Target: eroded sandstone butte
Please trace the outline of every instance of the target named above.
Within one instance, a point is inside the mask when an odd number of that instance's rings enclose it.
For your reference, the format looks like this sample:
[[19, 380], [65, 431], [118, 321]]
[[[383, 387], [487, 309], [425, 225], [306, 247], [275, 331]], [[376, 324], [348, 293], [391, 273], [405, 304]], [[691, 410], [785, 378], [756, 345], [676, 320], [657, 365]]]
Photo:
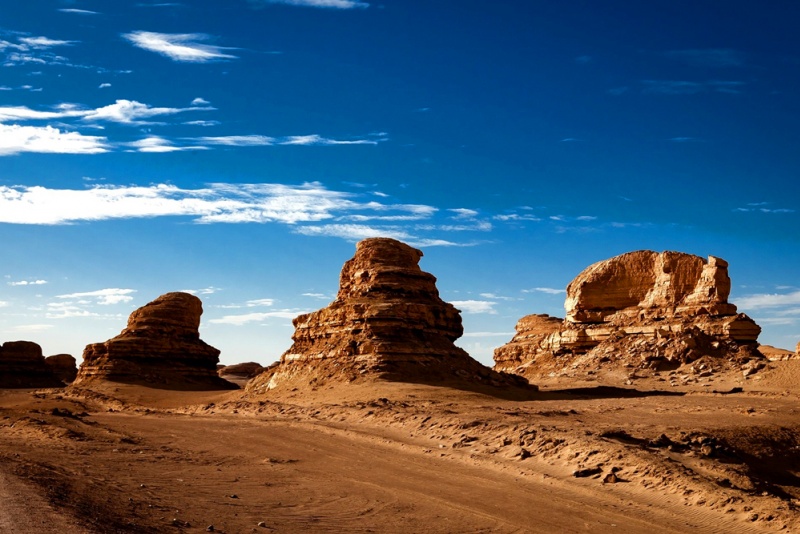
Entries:
[[77, 365], [76, 360], [71, 354], [57, 354], [45, 358], [45, 363], [50, 369], [56, 377], [57, 377], [63, 382], [68, 384], [74, 381], [77, 375]]
[[8, 341], [0, 346], [0, 388], [35, 388], [58, 387], [65, 385], [57, 378], [46, 364], [41, 347], [36, 343], [28, 341]]
[[590, 371], [600, 366], [656, 369], [674, 367], [706, 356], [740, 363], [764, 358], [757, 350], [757, 339], [761, 329], [750, 317], [740, 313], [728, 300], [731, 285], [727, 262], [714, 256], [704, 259], [698, 256], [677, 252], [635, 251], [593, 264], [580, 273], [568, 286], [565, 304], [566, 318], [562, 320], [544, 315], [530, 315], [522, 318], [516, 326], [516, 334], [510, 342], [494, 351], [495, 370], [517, 373], [529, 377], [566, 374], [572, 371]]
[[216, 368], [220, 351], [201, 340], [199, 334], [200, 318], [203, 310], [201, 300], [193, 295], [181, 292], [171, 292], [163, 295], [133, 312], [128, 319], [127, 326], [119, 335], [105, 342], [87, 345], [83, 354], [83, 361], [74, 384], [78, 385], [98, 379], [121, 382], [144, 383], [155, 386], [171, 388], [191, 387], [232, 388], [236, 386], [218, 377]]
[[346, 262], [341, 270], [339, 290], [336, 298], [328, 307], [294, 318], [293, 346], [281, 356], [280, 363], [248, 383], [249, 391], [264, 391], [290, 381], [299, 381], [313, 385], [329, 380], [352, 381], [363, 375], [403, 381], [438, 382], [450, 380], [497, 386], [523, 383], [518, 378], [494, 372], [473, 359], [453, 342], [463, 334], [460, 313], [454, 306], [440, 299], [434, 275], [421, 270], [418, 264], [423, 253], [411, 246], [390, 238], [370, 238], [357, 243], [355, 256]]

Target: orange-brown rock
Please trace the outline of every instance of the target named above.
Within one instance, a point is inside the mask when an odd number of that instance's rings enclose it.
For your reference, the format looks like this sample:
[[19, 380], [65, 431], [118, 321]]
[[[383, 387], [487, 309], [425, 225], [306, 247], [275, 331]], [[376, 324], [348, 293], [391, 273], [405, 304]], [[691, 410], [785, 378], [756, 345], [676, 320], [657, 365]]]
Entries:
[[727, 301], [731, 287], [727, 261], [711, 256], [706, 260], [698, 256], [677, 252], [635, 251], [593, 264], [580, 273], [568, 286], [565, 303], [566, 319], [561, 320], [545, 316], [528, 316], [519, 321], [514, 339], [494, 352], [495, 369], [530, 376], [560, 374], [568, 368], [592, 368], [600, 360], [630, 367], [672, 365], [689, 362], [706, 355], [736, 360], [762, 358], [756, 349], [760, 327], [746, 315], [737, 313], [736, 307]]
[[421, 270], [418, 264], [423, 252], [394, 239], [372, 238], [358, 242], [355, 256], [344, 264], [341, 272], [339, 289], [336, 299], [326, 308], [299, 316], [293, 321], [295, 328], [292, 347], [282, 355], [279, 365], [249, 382], [248, 390], [259, 391], [273, 388], [283, 382], [301, 377], [314, 385], [330, 379], [350, 381], [364, 375], [404, 381], [464, 381], [487, 385], [520, 384], [518, 378], [493, 372], [473, 359], [453, 342], [463, 334], [460, 312], [440, 298], [433, 275]]
[[130, 314], [126, 328], [117, 336], [105, 342], [87, 345], [83, 354], [83, 361], [74, 384], [78, 384], [97, 379], [124, 382], [142, 383], [169, 388], [235, 388], [236, 386], [218, 377], [216, 367], [218, 362], [219, 350], [205, 343], [199, 336], [200, 318], [203, 310], [200, 299], [188, 293], [174, 292], [163, 295]]
[[64, 385], [52, 372], [45, 362], [41, 347], [36, 343], [28, 341], [8, 341], [0, 346], [0, 388], [36, 388], [59, 387]]
[[63, 382], [67, 384], [73, 382], [77, 375], [77, 366], [75, 358], [71, 355], [67, 354], [58, 354], [56, 355], [45, 357], [45, 363], [51, 370], [56, 377]]
[[795, 352], [798, 358], [799, 356], [800, 358], [800, 343], [799, 341], [796, 347]]

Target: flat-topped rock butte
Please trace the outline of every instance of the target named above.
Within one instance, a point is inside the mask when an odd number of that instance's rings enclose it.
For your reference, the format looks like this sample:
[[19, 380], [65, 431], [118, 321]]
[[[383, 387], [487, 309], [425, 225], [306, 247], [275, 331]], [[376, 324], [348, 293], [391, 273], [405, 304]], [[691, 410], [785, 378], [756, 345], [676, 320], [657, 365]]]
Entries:
[[87, 345], [83, 354], [83, 360], [74, 385], [81, 385], [98, 380], [139, 383], [172, 388], [186, 387], [234, 389], [238, 387], [218, 377], [216, 368], [220, 351], [201, 340], [199, 336], [200, 318], [202, 314], [202, 304], [199, 298], [188, 293], [172, 292], [163, 295], [131, 313], [126, 328], [117, 336], [105, 342]]
[[0, 346], [0, 388], [28, 388], [59, 387], [65, 384], [54, 374], [51, 368], [47, 365], [40, 346], [36, 343], [29, 341], [8, 341]]
[[521, 318], [516, 327], [517, 333], [511, 341], [495, 351], [495, 369], [533, 377], [581, 369], [589, 371], [603, 366], [658, 369], [670, 368], [705, 357], [741, 364], [766, 359], [756, 348], [760, 327], [745, 314], [737, 313], [736, 306], [727, 301], [731, 286], [727, 262], [714, 256], [704, 259], [698, 256], [677, 252], [635, 251], [590, 265], [568, 285], [565, 303], [566, 318], [562, 320], [544, 315], [531, 315]]
[[293, 322], [295, 329], [292, 347], [283, 354], [279, 364], [248, 383], [248, 391], [265, 391], [291, 380], [299, 379], [311, 384], [319, 384], [330, 379], [352, 381], [362, 376], [372, 376], [405, 381], [462, 381], [491, 386], [525, 385], [518, 378], [494, 372], [473, 359], [453, 342], [463, 334], [460, 312], [440, 298], [433, 275], [421, 270], [418, 264], [423, 254], [411, 246], [390, 238], [371, 238], [358, 242], [354, 258], [346, 261], [341, 271], [337, 298], [327, 308], [299, 316]]

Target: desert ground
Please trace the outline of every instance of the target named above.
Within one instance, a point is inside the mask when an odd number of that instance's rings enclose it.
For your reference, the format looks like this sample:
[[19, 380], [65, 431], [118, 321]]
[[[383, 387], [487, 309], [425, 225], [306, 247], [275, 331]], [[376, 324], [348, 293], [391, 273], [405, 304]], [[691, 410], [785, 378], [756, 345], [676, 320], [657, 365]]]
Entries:
[[800, 411], [798, 403], [800, 360], [772, 362], [753, 377], [737, 373], [699, 377], [684, 368], [638, 379], [599, 374], [584, 381], [561, 377], [541, 382], [537, 391], [393, 382], [369, 378], [256, 393], [243, 391], [181, 391], [110, 382], [60, 389], [0, 390], [0, 532], [550, 532], [666, 533], [671, 532], [800, 532]]

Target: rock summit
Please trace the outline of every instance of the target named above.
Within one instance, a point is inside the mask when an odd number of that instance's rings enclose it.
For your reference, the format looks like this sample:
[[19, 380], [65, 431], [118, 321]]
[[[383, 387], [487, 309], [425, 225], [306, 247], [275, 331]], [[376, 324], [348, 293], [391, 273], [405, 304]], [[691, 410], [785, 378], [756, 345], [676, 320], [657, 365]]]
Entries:
[[259, 391], [273, 388], [283, 382], [300, 378], [313, 385], [330, 379], [352, 381], [363, 375], [401, 381], [422, 382], [455, 380], [488, 385], [521, 384], [517, 378], [494, 372], [473, 359], [454, 343], [463, 333], [460, 313], [454, 306], [440, 299], [434, 275], [421, 270], [418, 264], [423, 255], [421, 251], [399, 241], [388, 238], [370, 238], [357, 243], [355, 256], [346, 262], [341, 271], [337, 298], [326, 308], [294, 318], [295, 331], [291, 348], [282, 355], [280, 363], [249, 383], [248, 389]]
[[218, 377], [216, 368], [220, 351], [201, 340], [199, 336], [200, 318], [203, 310], [201, 300], [193, 295], [181, 292], [171, 292], [163, 295], [133, 312], [128, 319], [127, 327], [117, 336], [104, 342], [87, 345], [83, 354], [83, 361], [74, 384], [100, 379], [121, 382], [144, 383], [158, 387], [177, 388], [235, 388], [236, 386]]
[[495, 370], [512, 372], [529, 377], [552, 376], [577, 371], [591, 371], [603, 366], [653, 369], [673, 367], [705, 357], [740, 362], [764, 358], [757, 350], [760, 327], [748, 316], [737, 312], [736, 306], [727, 301], [731, 286], [727, 262], [714, 256], [708, 258], [677, 252], [635, 251], [593, 264], [580, 273], [568, 286], [565, 304], [566, 318], [562, 320], [544, 315], [531, 315], [521, 318], [516, 327], [516, 334], [510, 342], [494, 351]]

